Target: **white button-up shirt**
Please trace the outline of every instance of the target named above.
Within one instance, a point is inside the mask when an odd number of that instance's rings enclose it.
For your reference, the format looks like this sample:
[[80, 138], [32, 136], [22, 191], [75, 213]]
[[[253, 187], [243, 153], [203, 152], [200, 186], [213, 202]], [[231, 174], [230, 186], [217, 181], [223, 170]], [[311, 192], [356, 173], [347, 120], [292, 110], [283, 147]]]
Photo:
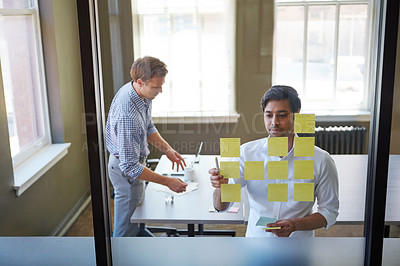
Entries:
[[[228, 183], [240, 183], [242, 187], [247, 186], [249, 204], [250, 208], [246, 236], [263, 237], [273, 237], [276, 235], [264, 231], [262, 226], [255, 226], [260, 216], [282, 219], [298, 218], [307, 216], [311, 214], [315, 200], [317, 201], [318, 208], [317, 212], [321, 214], [326, 219], [328, 228], [335, 223], [338, 215], [339, 202], [338, 197], [338, 177], [335, 164], [329, 153], [315, 146], [314, 151], [314, 157], [294, 157], [293, 147], [288, 155], [281, 158], [278, 156], [268, 156], [268, 137], [243, 144], [240, 149], [240, 179], [230, 179]], [[299, 179], [294, 180], [293, 176], [294, 160], [314, 160], [314, 179], [303, 180]], [[244, 161], [264, 161], [264, 180], [244, 180]], [[268, 202], [268, 183], [288, 183], [288, 202]], [[293, 201], [294, 187], [294, 183], [311, 183], [314, 182], [314, 202], [298, 201]], [[282, 161], [284, 160], [288, 161], [288, 179], [268, 179], [268, 161]], [[308, 231], [295, 231], [289, 236], [294, 237], [310, 237], [314, 236], [314, 230]]]

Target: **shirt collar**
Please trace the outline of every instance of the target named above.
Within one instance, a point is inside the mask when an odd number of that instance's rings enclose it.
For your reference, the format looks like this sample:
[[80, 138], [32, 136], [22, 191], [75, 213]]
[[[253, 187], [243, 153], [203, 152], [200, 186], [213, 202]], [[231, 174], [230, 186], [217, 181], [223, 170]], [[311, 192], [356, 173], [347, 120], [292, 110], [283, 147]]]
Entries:
[[144, 97], [144, 100], [140, 97], [133, 86], [133, 82], [134, 81], [130, 82], [130, 86], [129, 95], [132, 102], [140, 108], [148, 108], [151, 102], [152, 101]]

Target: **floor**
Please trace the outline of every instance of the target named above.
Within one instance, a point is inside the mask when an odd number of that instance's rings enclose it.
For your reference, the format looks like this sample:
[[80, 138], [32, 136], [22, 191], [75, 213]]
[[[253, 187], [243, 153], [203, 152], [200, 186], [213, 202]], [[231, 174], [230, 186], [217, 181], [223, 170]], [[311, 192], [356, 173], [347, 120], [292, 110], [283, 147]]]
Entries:
[[[320, 229], [316, 230], [315, 235], [318, 237], [363, 237], [363, 225], [335, 225], [328, 229]], [[65, 236], [93, 236], [92, 208], [90, 203], [86, 209], [85, 209], [71, 228], [66, 234]], [[236, 230], [236, 237], [241, 237], [245, 236], [246, 225], [204, 225], [204, 230]], [[400, 226], [391, 226], [390, 231], [390, 237], [400, 238]], [[185, 225], [173, 224], [149, 224], [147, 225], [162, 226], [168, 226], [180, 229], [185, 229], [188, 227]], [[112, 198], [110, 202], [111, 207], [111, 211], [113, 214], [113, 202]], [[157, 236], [167, 236], [163, 233], [158, 233]], [[111, 215], [111, 219], [113, 219], [112, 214]]]

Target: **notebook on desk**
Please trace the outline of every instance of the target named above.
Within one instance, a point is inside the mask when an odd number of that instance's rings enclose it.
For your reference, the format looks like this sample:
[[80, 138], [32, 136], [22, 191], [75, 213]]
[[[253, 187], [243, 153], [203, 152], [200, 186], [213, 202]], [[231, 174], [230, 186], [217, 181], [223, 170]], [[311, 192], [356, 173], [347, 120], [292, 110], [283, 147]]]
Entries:
[[[190, 167], [194, 165], [193, 164], [199, 163], [200, 159], [200, 154], [203, 144], [203, 142], [200, 142], [199, 147], [197, 150], [196, 154], [192, 155], [187, 155], [181, 156], [184, 158], [186, 165], [186, 167]], [[162, 170], [162, 175], [179, 176], [184, 176], [184, 171], [183, 169], [179, 169], [179, 171], [176, 170], [176, 165], [174, 170], [170, 168]]]

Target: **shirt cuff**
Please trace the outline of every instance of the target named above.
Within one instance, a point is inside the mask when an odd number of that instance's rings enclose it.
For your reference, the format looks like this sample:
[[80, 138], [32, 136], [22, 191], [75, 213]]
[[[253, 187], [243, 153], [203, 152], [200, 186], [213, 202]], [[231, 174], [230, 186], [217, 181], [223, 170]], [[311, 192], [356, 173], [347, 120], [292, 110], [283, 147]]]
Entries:
[[327, 222], [327, 226], [326, 224], [325, 228], [328, 229], [333, 225], [336, 223], [336, 219], [338, 215], [338, 212], [334, 212], [324, 208], [321, 208], [320, 210], [319, 208], [317, 212], [321, 214], [326, 220]]
[[132, 170], [127, 173], [128, 179], [128, 180], [131, 184], [135, 179], [141, 175], [144, 170], [144, 168], [145, 166], [139, 163], [135, 163], [137, 164], [133, 166]]
[[157, 128], [153, 125], [152, 127], [148, 128], [147, 132], [147, 136], [152, 135], [150, 134], [157, 133], [158, 132]]

